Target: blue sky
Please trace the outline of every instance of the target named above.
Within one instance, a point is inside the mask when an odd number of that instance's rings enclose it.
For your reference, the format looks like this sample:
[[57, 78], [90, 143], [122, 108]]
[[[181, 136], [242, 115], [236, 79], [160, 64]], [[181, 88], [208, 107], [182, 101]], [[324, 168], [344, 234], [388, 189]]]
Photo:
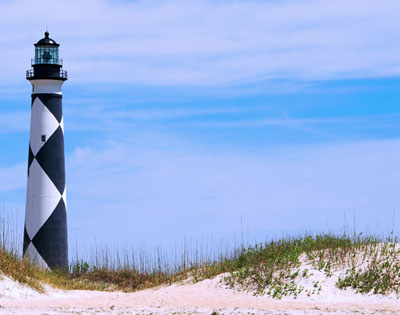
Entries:
[[342, 231], [344, 222], [352, 226], [354, 216], [358, 230], [381, 233], [399, 225], [400, 187], [400, 44], [398, 12], [400, 5], [399, 1], [298, 1], [68, 1], [56, 1], [0, 1], [0, 26], [2, 30], [0, 58], [0, 145], [3, 149], [0, 158], [0, 202], [8, 210], [24, 213], [31, 88], [24, 76], [34, 52], [33, 43], [40, 39], [47, 25], [51, 37], [61, 44], [60, 52], [70, 79], [64, 85], [64, 115], [66, 150], [69, 235], [71, 243], [93, 241], [162, 244], [168, 244], [184, 237], [196, 238], [209, 234], [225, 238], [246, 228], [257, 238], [313, 231]]

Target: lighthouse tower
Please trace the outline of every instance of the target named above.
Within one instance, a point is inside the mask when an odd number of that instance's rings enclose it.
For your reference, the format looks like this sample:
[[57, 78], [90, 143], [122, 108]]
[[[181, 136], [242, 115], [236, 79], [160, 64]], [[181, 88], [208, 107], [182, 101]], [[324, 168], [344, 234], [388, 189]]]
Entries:
[[49, 37], [49, 33], [46, 30], [45, 37], [35, 44], [35, 56], [32, 60], [32, 69], [27, 71], [26, 77], [32, 85], [32, 99], [29, 149], [27, 189], [23, 250], [23, 254], [36, 264], [45, 268], [66, 270], [68, 266], [68, 253], [67, 230], [65, 177], [64, 150], [64, 139], [61, 86], [67, 78], [67, 72], [62, 69], [62, 61], [59, 57], [59, 44]]

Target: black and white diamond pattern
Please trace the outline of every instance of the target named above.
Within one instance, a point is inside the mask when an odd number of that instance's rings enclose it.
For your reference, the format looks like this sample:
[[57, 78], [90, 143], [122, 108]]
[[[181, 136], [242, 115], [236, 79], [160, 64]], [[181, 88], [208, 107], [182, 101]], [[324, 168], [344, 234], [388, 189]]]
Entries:
[[64, 269], [68, 267], [67, 240], [66, 203], [63, 124], [61, 95], [55, 94], [38, 94], [32, 95], [31, 126], [28, 165], [28, 175], [24, 241], [23, 255], [27, 256], [37, 264], [43, 267], [52, 269], [59, 268]]

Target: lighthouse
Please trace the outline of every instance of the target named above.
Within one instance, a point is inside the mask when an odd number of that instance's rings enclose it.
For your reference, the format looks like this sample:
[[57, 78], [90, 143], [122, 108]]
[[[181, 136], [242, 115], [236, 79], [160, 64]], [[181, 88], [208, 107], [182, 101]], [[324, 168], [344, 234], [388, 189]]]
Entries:
[[32, 95], [27, 183], [26, 207], [23, 248], [23, 255], [39, 266], [50, 270], [59, 269], [68, 270], [68, 251], [67, 228], [65, 170], [64, 153], [64, 135], [62, 101], [62, 85], [67, 79], [67, 72], [62, 69], [62, 61], [59, 57], [59, 44], [49, 37], [49, 33], [46, 30], [45, 37], [35, 44], [35, 56], [31, 62], [32, 68], [26, 72], [26, 78], [32, 84]]

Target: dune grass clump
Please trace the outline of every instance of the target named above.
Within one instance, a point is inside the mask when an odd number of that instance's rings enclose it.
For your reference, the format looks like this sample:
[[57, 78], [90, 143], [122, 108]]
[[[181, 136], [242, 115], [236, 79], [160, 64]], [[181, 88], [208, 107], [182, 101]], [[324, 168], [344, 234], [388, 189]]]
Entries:
[[280, 299], [285, 296], [291, 296], [296, 297], [304, 291], [308, 295], [321, 293], [322, 287], [318, 281], [313, 282], [313, 289], [305, 289], [304, 286], [298, 285], [299, 280], [310, 277], [310, 272], [304, 265], [309, 265], [312, 269], [323, 272], [326, 277], [332, 277], [336, 271], [344, 272], [344, 276], [338, 278], [335, 285], [340, 289], [352, 288], [359, 293], [389, 294], [393, 292], [398, 294], [400, 290], [400, 253], [397, 239], [389, 238], [384, 242], [375, 237], [364, 237], [360, 234], [352, 237], [344, 236], [340, 237], [325, 235], [313, 237], [309, 236], [296, 239], [275, 241], [264, 244], [260, 244], [243, 249], [237, 259], [232, 260], [230, 274], [224, 278], [226, 284], [232, 287], [252, 292], [256, 295], [266, 294], [274, 298]]
[[376, 243], [371, 246], [364, 248], [365, 255], [360, 262], [355, 259], [350, 260], [344, 277], [339, 277], [337, 283], [337, 287], [341, 289], [351, 288], [360, 293], [388, 294], [392, 293], [396, 293], [398, 297], [400, 290], [400, 249], [397, 238], [390, 236], [385, 243]]
[[321, 268], [329, 266], [330, 262], [326, 263], [321, 263], [328, 257], [338, 259], [342, 254], [352, 247], [352, 241], [347, 237], [338, 237], [327, 235], [313, 237], [310, 236], [293, 239], [284, 239], [263, 244], [259, 244], [243, 249], [239, 257], [232, 261], [232, 268], [229, 276], [225, 277], [225, 282], [230, 286], [249, 291], [253, 291], [256, 295], [261, 295], [266, 294], [274, 298], [281, 298], [288, 295], [296, 296], [302, 292], [304, 288], [296, 284], [296, 280], [300, 277], [307, 277], [307, 270], [300, 271], [300, 267], [302, 263], [300, 259], [301, 255], [306, 254], [307, 258], [315, 262]]
[[[0, 248], [0, 280], [2, 275], [6, 276], [22, 284], [24, 284], [41, 293], [45, 292], [45, 284], [58, 288], [70, 290], [74, 289], [78, 290], [97, 290], [108, 291], [121, 290], [129, 292], [152, 287], [163, 284], [171, 283], [171, 279], [165, 274], [153, 274], [139, 273], [134, 270], [123, 269], [114, 270], [94, 268], [90, 271], [87, 269], [80, 269], [75, 265], [72, 272], [67, 272], [60, 270], [44, 270], [34, 265], [30, 261], [8, 251]], [[86, 262], [82, 265], [88, 266]]]
[[0, 248], [0, 273], [20, 283], [25, 284], [34, 289], [40, 292], [44, 292], [44, 288], [40, 280], [41, 270], [32, 265], [31, 263], [26, 260], [22, 259], [14, 253], [8, 251], [3, 248]]
[[[264, 245], [260, 244], [243, 249], [239, 257], [231, 262], [230, 276], [225, 277], [225, 282], [232, 287], [238, 287], [243, 289], [254, 290], [256, 294], [264, 294], [266, 289], [269, 289], [268, 293], [275, 297], [281, 296], [281, 290], [288, 291], [293, 291], [297, 289], [293, 280], [297, 275], [291, 271], [300, 264], [298, 259], [301, 252], [298, 242], [294, 242], [282, 240], [277, 242], [273, 242]], [[274, 292], [271, 294], [271, 289]]]
[[81, 261], [72, 266], [72, 270], [66, 277], [73, 283], [78, 283], [83, 287], [91, 286], [89, 289], [103, 290], [108, 291], [120, 290], [128, 292], [144, 289], [164, 284], [171, 283], [171, 279], [166, 273], [160, 272], [156, 274], [153, 274], [145, 272], [141, 273], [133, 268], [131, 269], [125, 268], [113, 270], [114, 269], [101, 268], [94, 266], [91, 268], [87, 262]]
[[89, 250], [89, 254], [84, 255], [88, 260], [78, 259], [77, 253], [70, 268], [69, 278], [75, 282], [96, 284], [96, 287], [102, 290], [119, 290], [130, 292], [162, 285], [168, 285], [185, 280], [189, 282], [195, 282], [214, 277], [222, 272], [230, 271], [226, 267], [231, 260], [235, 257], [237, 250], [235, 245], [228, 246], [223, 242], [191, 242], [184, 240], [181, 244], [169, 250], [158, 247], [121, 248], [97, 245]]

